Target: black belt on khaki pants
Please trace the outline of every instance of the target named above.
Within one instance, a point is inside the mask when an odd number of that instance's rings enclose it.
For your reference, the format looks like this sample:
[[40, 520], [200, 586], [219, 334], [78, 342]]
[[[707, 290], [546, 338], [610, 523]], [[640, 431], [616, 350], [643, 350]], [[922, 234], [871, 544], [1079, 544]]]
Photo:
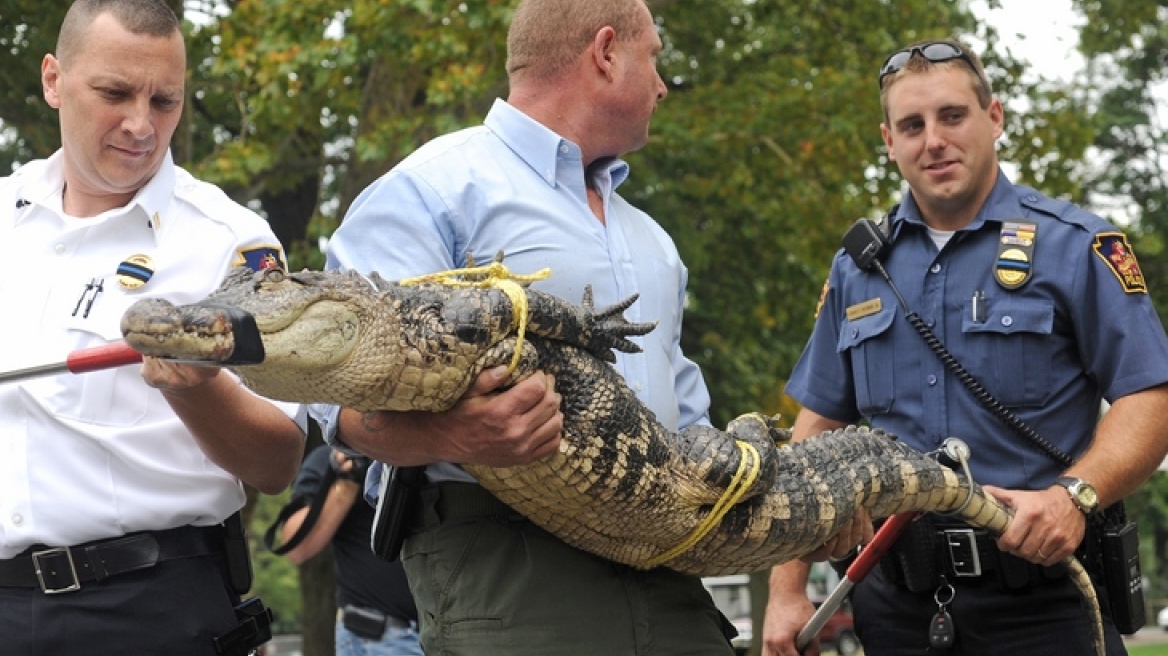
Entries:
[[431, 528], [444, 522], [491, 516], [502, 516], [519, 520], [525, 518], [478, 484], [459, 482], [444, 482], [427, 485], [420, 490], [418, 497], [419, 507], [414, 509], [413, 525], [425, 528]]
[[149, 568], [163, 561], [220, 553], [224, 550], [223, 526], [196, 527], [185, 526], [167, 530], [133, 533], [122, 537], [95, 541], [70, 547], [34, 546], [10, 559], [0, 560], [0, 587], [19, 587], [40, 588], [46, 595], [76, 591], [85, 583], [96, 582], [121, 574]]

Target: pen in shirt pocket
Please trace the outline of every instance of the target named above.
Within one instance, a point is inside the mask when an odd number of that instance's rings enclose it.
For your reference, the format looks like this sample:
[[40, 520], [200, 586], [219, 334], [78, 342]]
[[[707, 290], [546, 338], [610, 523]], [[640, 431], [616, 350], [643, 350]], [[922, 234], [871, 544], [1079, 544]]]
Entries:
[[984, 292], [978, 288], [973, 294], [971, 301], [971, 318], [974, 323], [984, 323], [986, 318], [986, 298]]
[[97, 298], [103, 291], [104, 278], [91, 278], [89, 282], [85, 285], [79, 297], [72, 313], [75, 318], [81, 310], [82, 311], [81, 318], [88, 318], [93, 305]]

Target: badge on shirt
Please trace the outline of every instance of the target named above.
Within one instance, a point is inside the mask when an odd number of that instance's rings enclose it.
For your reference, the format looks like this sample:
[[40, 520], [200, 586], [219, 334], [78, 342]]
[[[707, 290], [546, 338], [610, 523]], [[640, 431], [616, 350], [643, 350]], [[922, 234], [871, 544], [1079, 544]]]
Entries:
[[1099, 233], [1095, 238], [1093, 249], [1096, 254], [1108, 267], [1119, 281], [1126, 294], [1147, 293], [1146, 283], [1133, 251], [1130, 246], [1125, 235], [1121, 233]]
[[250, 248], [238, 250], [234, 266], [246, 266], [256, 273], [271, 268], [278, 268], [287, 269], [282, 250], [279, 246], [256, 246]]
[[148, 282], [154, 274], [153, 261], [147, 254], [135, 254], [128, 257], [119, 264], [116, 271], [116, 278], [119, 285], [126, 289], [132, 290], [140, 288]]
[[1037, 225], [1033, 223], [1006, 221], [1002, 225], [995, 267], [995, 278], [1002, 287], [1009, 290], [1017, 289], [1026, 283], [1032, 275], [1032, 267]]

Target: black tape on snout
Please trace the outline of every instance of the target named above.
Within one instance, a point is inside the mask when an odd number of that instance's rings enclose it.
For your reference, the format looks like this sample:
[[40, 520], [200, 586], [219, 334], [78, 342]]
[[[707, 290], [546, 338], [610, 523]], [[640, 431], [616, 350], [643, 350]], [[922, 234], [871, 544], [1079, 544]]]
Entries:
[[231, 320], [233, 337], [235, 346], [231, 355], [223, 364], [238, 365], [261, 364], [265, 358], [265, 352], [261, 334], [257, 326], [253, 315], [236, 307], [226, 306], [210, 306], [225, 312]]

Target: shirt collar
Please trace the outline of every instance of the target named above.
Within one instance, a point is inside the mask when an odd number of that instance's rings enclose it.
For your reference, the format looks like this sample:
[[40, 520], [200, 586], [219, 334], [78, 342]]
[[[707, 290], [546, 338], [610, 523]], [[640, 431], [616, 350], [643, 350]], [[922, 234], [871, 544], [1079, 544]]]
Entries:
[[[963, 231], [977, 231], [988, 221], [999, 222], [1021, 218], [1028, 212], [1020, 203], [1019, 197], [1013, 184], [999, 167], [997, 178], [990, 194], [970, 224], [964, 227]], [[924, 222], [910, 190], [905, 196], [904, 200], [894, 212], [892, 219], [892, 230], [894, 235], [906, 222], [924, 227]]]
[[[503, 100], [497, 98], [483, 123], [551, 187], [556, 186], [558, 174], [563, 167], [571, 166], [583, 176], [582, 151], [576, 143], [564, 138]], [[628, 164], [619, 158], [614, 158], [604, 166], [591, 173], [595, 177], [611, 181], [611, 188], [616, 189], [628, 176]]]
[[[166, 215], [170, 207], [176, 182], [176, 174], [171, 152], [168, 150], [158, 172], [151, 179], [125, 206], [106, 211], [93, 218], [100, 220], [136, 213], [143, 217], [147, 226], [157, 235], [167, 224]], [[62, 192], [64, 188], [64, 150], [59, 150], [46, 160], [40, 172], [29, 175], [18, 192], [18, 197], [34, 205], [39, 205], [59, 215], [64, 215]]]

